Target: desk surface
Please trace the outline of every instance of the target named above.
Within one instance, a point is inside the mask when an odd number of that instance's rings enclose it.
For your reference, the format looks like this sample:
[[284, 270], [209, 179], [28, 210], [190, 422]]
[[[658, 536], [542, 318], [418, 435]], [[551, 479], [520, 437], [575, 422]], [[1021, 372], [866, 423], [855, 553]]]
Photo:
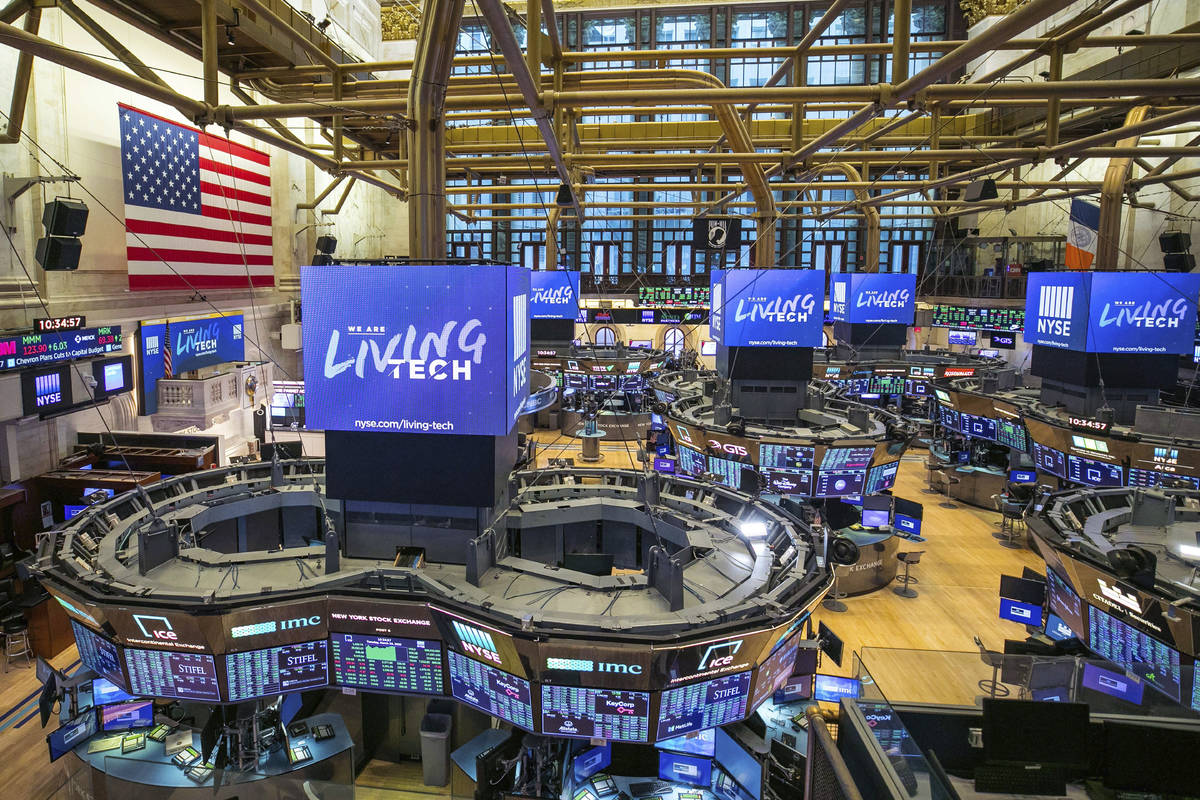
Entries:
[[893, 527], [877, 528], [850, 527], [839, 529], [837, 534], [860, 546], [880, 543], [892, 537], [895, 533]]
[[968, 465], [957, 467], [955, 471], [967, 473], [974, 472], [997, 476], [1004, 476], [1008, 475], [1005, 471], [989, 467], [973, 466]]
[[[699, 795], [702, 800], [718, 800], [718, 796], [709, 789], [704, 787], [692, 786], [680, 783], [673, 783], [672, 787], [667, 793], [651, 796], [656, 800], [681, 800], [681, 795]], [[619, 792], [623, 792], [633, 800], [638, 800], [646, 795], [636, 795], [630, 789], [630, 785], [658, 781], [657, 776], [639, 777], [632, 777], [612, 775], [608, 773], [601, 773], [609, 776], [617, 786]], [[580, 795], [580, 800], [617, 800], [619, 795], [610, 794], [601, 799], [593, 787], [592, 778], [572, 791], [564, 791], [561, 796], [561, 800], [573, 800], [582, 787], [590, 790], [587, 796]]]
[[[185, 775], [184, 769], [174, 764], [164, 750], [164, 743], [147, 740], [144, 748], [124, 755], [119, 748], [103, 752], [87, 752], [90, 741], [118, 734], [101, 730], [93, 737], [76, 746], [74, 750], [75, 755], [95, 769], [126, 782], [165, 787], [195, 787], [213, 785], [211, 775], [202, 782], [194, 782]], [[243, 783], [274, 777], [307, 767], [350, 749], [354, 745], [339, 714], [318, 714], [301, 721], [308, 725], [310, 732], [306, 735], [288, 739], [292, 745], [304, 745], [310, 750], [313, 758], [292, 765], [282, 747], [268, 754], [262, 759], [254, 772], [238, 772], [226, 770], [226, 782]], [[333, 727], [335, 734], [333, 738], [317, 742], [311, 733], [311, 727], [325, 723]], [[192, 746], [200, 750], [200, 732], [193, 730]], [[143, 733], [150, 729], [139, 729]]]

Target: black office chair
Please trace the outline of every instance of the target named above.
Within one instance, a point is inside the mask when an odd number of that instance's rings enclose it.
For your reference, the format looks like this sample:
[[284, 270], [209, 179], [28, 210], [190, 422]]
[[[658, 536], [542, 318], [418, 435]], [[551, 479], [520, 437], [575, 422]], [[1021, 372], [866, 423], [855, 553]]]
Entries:
[[911, 586], [919, 581], [910, 575], [910, 566], [919, 563], [924, 551], [911, 551], [907, 552], [898, 552], [896, 557], [900, 563], [904, 564], [904, 576], [897, 576], [895, 580], [901, 585], [893, 587], [893, 592], [902, 597], [909, 598], [914, 598], [919, 595]]
[[992, 534], [995, 538], [1000, 539], [1003, 546], [1012, 549], [1021, 549], [1021, 545], [1016, 540], [1018, 532], [1018, 525], [1024, 525], [1026, 504], [1005, 494], [994, 495], [996, 506], [1001, 515], [1000, 530]]
[[1006, 697], [1010, 694], [1010, 690], [998, 678], [999, 674], [1004, 662], [1004, 654], [997, 651], [988, 650], [983, 644], [979, 636], [974, 636], [974, 642], [979, 650], [981, 659], [984, 664], [991, 667], [993, 671], [991, 679], [982, 679], [977, 684], [980, 690], [987, 693], [988, 697], [995, 699]]
[[16, 602], [15, 585], [13, 579], [0, 580], [0, 632], [3, 636], [4, 673], [6, 673], [10, 662], [15, 658], [24, 657], [26, 665], [31, 664], [31, 650], [28, 633], [28, 624], [23, 612]]

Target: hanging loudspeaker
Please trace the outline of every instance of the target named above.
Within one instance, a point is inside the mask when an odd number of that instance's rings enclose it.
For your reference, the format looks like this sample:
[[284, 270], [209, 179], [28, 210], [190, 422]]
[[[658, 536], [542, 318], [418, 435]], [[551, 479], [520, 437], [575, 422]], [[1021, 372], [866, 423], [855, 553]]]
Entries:
[[1179, 231], [1161, 233], [1159, 239], [1160, 249], [1164, 254], [1173, 253], [1184, 253], [1190, 250], [1191, 246], [1191, 239], [1190, 234]]
[[1196, 261], [1195, 257], [1192, 253], [1184, 252], [1182, 253], [1163, 253], [1164, 270], [1176, 272], [1189, 272], [1196, 267]]
[[967, 185], [963, 192], [963, 200], [967, 202], [973, 202], [998, 198], [998, 194], [995, 180], [989, 178], [972, 182]]
[[85, 232], [89, 212], [86, 204], [79, 200], [67, 198], [59, 198], [45, 204], [42, 219], [46, 232], [50, 236], [79, 237]]
[[313, 256], [312, 263], [315, 266], [327, 266], [332, 264], [333, 260], [330, 255], [318, 253]]
[[35, 255], [36, 260], [44, 270], [51, 271], [76, 270], [78, 268], [81, 254], [81, 243], [79, 238], [50, 236], [39, 239], [37, 243]]
[[317, 237], [316, 243], [316, 249], [318, 253], [329, 255], [333, 253], [336, 247], [337, 242], [336, 237], [324, 235]]
[[859, 547], [851, 540], [839, 536], [832, 539], [829, 549], [829, 558], [834, 564], [841, 565], [852, 565], [858, 562], [860, 555]]

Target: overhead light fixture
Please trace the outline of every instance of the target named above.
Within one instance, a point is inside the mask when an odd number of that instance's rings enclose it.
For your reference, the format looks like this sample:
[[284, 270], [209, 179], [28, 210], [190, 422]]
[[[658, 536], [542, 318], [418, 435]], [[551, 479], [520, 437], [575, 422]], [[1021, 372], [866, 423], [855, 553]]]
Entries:
[[759, 520], [745, 520], [740, 525], [740, 531], [747, 539], [756, 540], [764, 540], [767, 536], [767, 527], [765, 523]]
[[573, 195], [570, 186], [565, 183], [560, 183], [556, 196], [556, 205], [561, 208], [573, 206], [574, 202]]
[[234, 46], [236, 43], [233, 32], [233, 29], [240, 26], [240, 18], [239, 11], [236, 7], [233, 11], [234, 15], [234, 20], [232, 24], [225, 24], [225, 30], [226, 38], [228, 46]]

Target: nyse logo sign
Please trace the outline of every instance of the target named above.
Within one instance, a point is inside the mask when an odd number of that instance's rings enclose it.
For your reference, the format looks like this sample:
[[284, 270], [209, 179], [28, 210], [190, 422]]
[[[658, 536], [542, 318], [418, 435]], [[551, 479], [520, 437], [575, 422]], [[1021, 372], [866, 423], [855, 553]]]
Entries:
[[473, 626], [467, 625], [456, 620], [451, 621], [453, 630], [458, 637], [462, 648], [465, 653], [498, 665], [503, 665], [503, 660], [497, 651], [495, 643], [490, 633]]
[[847, 310], [847, 280], [838, 279], [832, 284], [833, 296], [831, 304], [831, 313], [839, 318], [843, 318]]
[[519, 394], [527, 387], [529, 363], [525, 357], [528, 350], [528, 325], [527, 295], [522, 294], [512, 298], [513, 377], [511, 390], [514, 397]]
[[1037, 318], [1037, 333], [1063, 337], [1070, 337], [1074, 306], [1075, 286], [1043, 285], [1040, 289], [1038, 302], [1039, 306]]

